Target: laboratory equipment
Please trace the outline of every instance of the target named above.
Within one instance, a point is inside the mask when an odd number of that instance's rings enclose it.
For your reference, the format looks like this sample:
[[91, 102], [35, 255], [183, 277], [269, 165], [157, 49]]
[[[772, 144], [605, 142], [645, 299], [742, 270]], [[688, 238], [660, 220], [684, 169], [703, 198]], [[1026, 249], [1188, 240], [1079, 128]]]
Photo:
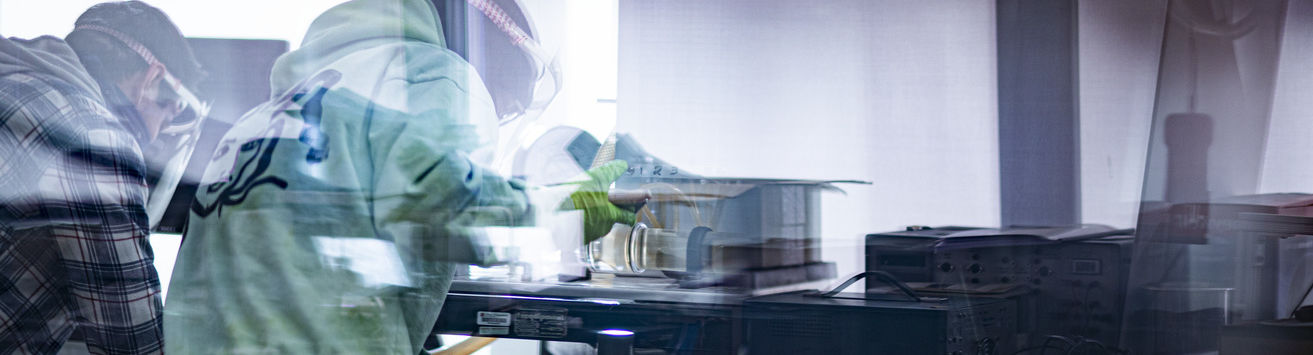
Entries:
[[1299, 303], [1299, 297], [1303, 291], [1301, 277], [1308, 246], [1306, 239], [1291, 236], [1309, 233], [1301, 230], [1301, 223], [1287, 223], [1291, 219], [1299, 220], [1313, 216], [1313, 194], [1279, 193], [1221, 197], [1199, 202], [1165, 203], [1151, 205], [1141, 210], [1135, 257], [1131, 266], [1136, 271], [1129, 281], [1124, 341], [1133, 350], [1164, 352], [1215, 351], [1219, 346], [1219, 333], [1225, 325], [1285, 318]]
[[[1020, 311], [1020, 328], [1030, 346], [1038, 346], [1051, 335], [1089, 339], [1110, 345], [1118, 344], [1121, 324], [1123, 297], [1128, 274], [1132, 241], [1128, 231], [1097, 225], [1084, 225], [1075, 227], [998, 229], [957, 227], [910, 227], [904, 231], [871, 234], [867, 236], [866, 270], [888, 272], [918, 292], [941, 295], [945, 294], [1016, 300]], [[868, 284], [868, 288], [878, 288], [880, 284]]]
[[634, 332], [628, 330], [618, 329], [607, 329], [598, 332], [597, 351], [598, 355], [633, 355], [633, 338]]
[[[638, 191], [647, 198], [633, 227], [616, 225], [609, 234], [585, 246], [576, 239], [574, 248], [561, 247], [561, 277], [541, 277], [541, 267], [509, 269], [520, 273], [498, 273], [477, 267], [457, 274], [433, 332], [438, 333], [599, 344], [599, 332], [618, 329], [632, 331], [632, 348], [696, 354], [734, 354], [745, 343], [745, 301], [753, 297], [819, 288], [836, 275], [836, 265], [821, 258], [820, 199], [829, 192], [838, 192], [837, 184], [851, 181], [725, 178], [699, 176], [649, 155], [628, 135], [621, 134], [605, 148], [614, 152], [612, 158], [629, 162], [630, 170], [616, 182], [613, 191]], [[551, 129], [514, 160], [515, 175], [535, 183], [562, 186], [588, 167], [603, 145], [578, 129]], [[577, 274], [566, 272], [571, 261], [580, 269]], [[532, 277], [523, 277], [528, 268], [536, 271]]]
[[742, 303], [749, 295], [733, 289], [721, 288], [684, 289], [676, 287], [667, 279], [632, 277], [607, 277], [571, 282], [529, 282], [474, 280], [458, 280], [453, 283], [434, 329], [434, 334], [452, 334], [597, 344], [599, 331], [618, 329], [633, 331], [632, 346], [637, 349], [653, 349], [682, 354], [732, 354], [743, 344]]
[[1313, 347], [1313, 322], [1289, 322], [1249, 323], [1223, 327], [1218, 341], [1219, 355], [1236, 355], [1253, 354], [1276, 355], [1298, 355], [1307, 354]]
[[650, 182], [642, 184], [627, 182], [653, 195], [640, 214], [640, 222], [632, 227], [616, 227], [611, 233], [588, 246], [583, 254], [584, 262], [593, 272], [635, 276], [663, 276], [683, 280], [682, 287], [718, 285], [758, 288], [825, 279], [834, 277], [834, 265], [820, 259], [820, 199], [822, 191], [833, 189], [834, 181], [692, 178], [663, 178], [644, 177], [635, 179]]
[[557, 127], [547, 131], [516, 154], [512, 170], [516, 176], [532, 183], [551, 186], [569, 184], [590, 166], [613, 160], [625, 160], [630, 168], [615, 183], [610, 195], [636, 194], [645, 197], [635, 226], [616, 225], [610, 232], [575, 253], [580, 270], [564, 273], [562, 280], [585, 279], [591, 274], [608, 274], [626, 277], [656, 277], [677, 280], [680, 287], [689, 288], [716, 286], [756, 289], [784, 286], [833, 278], [837, 267], [821, 258], [820, 199], [825, 192], [842, 192], [836, 184], [870, 184], [851, 180], [807, 180], [704, 177], [648, 154], [631, 135], [618, 134], [604, 143], [577, 128]]
[[[904, 288], [891, 294], [871, 291], [846, 293], [842, 292], [850, 281], [829, 292], [804, 291], [764, 296], [747, 300], [744, 304], [750, 354], [1012, 354], [1015, 348], [1015, 336], [1017, 332], [1016, 303], [1011, 299], [969, 297], [960, 295], [926, 297]], [[867, 283], [882, 284], [869, 279]]]

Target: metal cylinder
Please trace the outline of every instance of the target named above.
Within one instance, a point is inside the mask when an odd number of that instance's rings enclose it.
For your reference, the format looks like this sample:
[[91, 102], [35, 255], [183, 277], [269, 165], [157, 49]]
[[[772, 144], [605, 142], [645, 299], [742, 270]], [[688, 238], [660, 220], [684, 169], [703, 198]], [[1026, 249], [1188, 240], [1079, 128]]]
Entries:
[[633, 342], [634, 332], [620, 329], [606, 329], [598, 332], [597, 351], [597, 355], [633, 355]]

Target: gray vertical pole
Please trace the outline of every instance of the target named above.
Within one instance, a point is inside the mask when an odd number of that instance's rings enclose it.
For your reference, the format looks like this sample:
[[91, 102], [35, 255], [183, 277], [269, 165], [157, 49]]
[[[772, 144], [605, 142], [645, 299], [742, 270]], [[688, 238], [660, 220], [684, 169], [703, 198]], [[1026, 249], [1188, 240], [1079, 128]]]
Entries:
[[1001, 220], [1002, 226], [1023, 225], [1072, 225], [1080, 222], [1080, 152], [1078, 98], [1077, 25], [1077, 0], [996, 0], [999, 116], [998, 120]]

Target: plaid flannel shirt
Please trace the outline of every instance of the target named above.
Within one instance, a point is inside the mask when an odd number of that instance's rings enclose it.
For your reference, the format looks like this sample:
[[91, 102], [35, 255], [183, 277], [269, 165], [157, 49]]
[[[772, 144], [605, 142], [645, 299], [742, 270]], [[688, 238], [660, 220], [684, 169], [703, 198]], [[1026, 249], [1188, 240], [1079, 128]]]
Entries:
[[49, 76], [35, 73], [6, 73], [0, 77], [0, 353], [56, 353], [75, 330], [82, 333], [92, 354], [162, 353], [162, 307], [159, 282], [147, 236], [145, 165], [139, 145], [120, 119], [109, 112], [99, 98]]

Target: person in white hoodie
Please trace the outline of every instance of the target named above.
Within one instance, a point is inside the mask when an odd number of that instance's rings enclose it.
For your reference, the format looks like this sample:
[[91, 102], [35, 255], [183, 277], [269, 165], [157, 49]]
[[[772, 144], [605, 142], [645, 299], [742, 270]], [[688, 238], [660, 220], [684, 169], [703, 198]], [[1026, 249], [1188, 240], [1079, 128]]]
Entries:
[[[240, 118], [220, 142], [203, 175], [174, 271], [165, 314], [166, 347], [172, 353], [418, 354], [435, 322], [458, 264], [495, 262], [476, 240], [481, 227], [532, 224], [525, 186], [485, 169], [498, 130], [499, 106], [471, 65], [447, 47], [438, 15], [432, 3], [422, 0], [354, 0], [329, 9], [312, 23], [300, 48], [279, 58], [271, 75], [273, 98]], [[623, 162], [592, 170], [586, 188], [573, 195], [569, 204], [584, 211], [588, 238], [597, 238], [615, 223], [633, 223], [633, 214], [606, 202], [605, 187], [625, 170]]]

